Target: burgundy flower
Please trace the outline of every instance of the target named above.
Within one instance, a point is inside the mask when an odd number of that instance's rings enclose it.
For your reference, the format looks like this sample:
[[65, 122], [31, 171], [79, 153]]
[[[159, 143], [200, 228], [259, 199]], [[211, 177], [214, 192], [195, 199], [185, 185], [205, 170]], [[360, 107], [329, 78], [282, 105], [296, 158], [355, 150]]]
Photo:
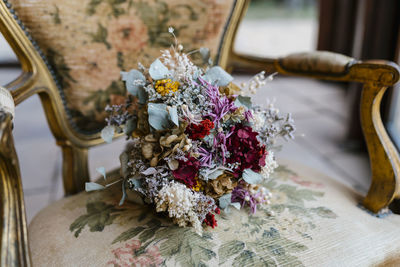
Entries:
[[189, 138], [193, 140], [201, 139], [210, 134], [210, 130], [214, 128], [214, 123], [208, 119], [205, 119], [198, 124], [194, 124], [194, 123], [191, 124], [186, 128], [185, 133], [188, 134]]
[[[211, 228], [216, 228], [214, 227], [218, 226], [217, 221], [215, 218], [215, 215], [210, 212], [206, 215], [206, 217], [203, 222], [204, 223], [208, 226], [213, 227]], [[217, 207], [214, 211], [215, 214], [220, 214], [220, 209]]]
[[186, 161], [180, 160], [179, 161], [179, 166], [177, 170], [172, 171], [173, 175], [175, 179], [185, 184], [190, 188], [193, 188], [196, 184], [197, 182], [195, 178], [196, 178], [198, 171], [200, 167], [200, 163], [193, 157], [188, 157]]
[[245, 126], [241, 124], [237, 124], [231, 128], [232, 133], [227, 140], [226, 143], [227, 150], [230, 152], [230, 156], [227, 160], [228, 163], [239, 163], [239, 165], [234, 171], [236, 177], [239, 177], [245, 169], [249, 168], [254, 171], [259, 172], [262, 166], [265, 166], [265, 161], [266, 153], [265, 146], [260, 144], [257, 138], [258, 133], [253, 131], [250, 126]]

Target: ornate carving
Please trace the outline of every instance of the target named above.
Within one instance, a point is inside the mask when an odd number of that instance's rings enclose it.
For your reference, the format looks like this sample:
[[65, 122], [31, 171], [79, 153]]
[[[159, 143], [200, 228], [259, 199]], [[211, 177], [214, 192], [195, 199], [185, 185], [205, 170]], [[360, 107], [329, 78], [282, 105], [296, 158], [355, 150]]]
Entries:
[[18, 161], [15, 150], [11, 131], [12, 127], [12, 115], [4, 110], [0, 110], [0, 195], [1, 203], [0, 207], [1, 223], [0, 246], [0, 266], [30, 266], [30, 260], [27, 233], [27, 227], [25, 215], [25, 210]]
[[[361, 122], [369, 153], [372, 173], [372, 183], [368, 193], [364, 201], [364, 205], [373, 212], [377, 212], [381, 209], [388, 206], [394, 198], [400, 198], [400, 159], [398, 154], [383, 125], [380, 113], [380, 105], [382, 97], [388, 86], [394, 85], [399, 79], [399, 75], [400, 71], [399, 66], [391, 62], [383, 61], [372, 61], [360, 62], [355, 60], [330, 53], [329, 57], [319, 52], [312, 52], [292, 55], [275, 61], [275, 67], [279, 73], [300, 76], [306, 76], [321, 79], [338, 81], [357, 82], [363, 83], [364, 87], [361, 102]], [[325, 65], [325, 72], [318, 71], [322, 65]], [[313, 61], [322, 63], [310, 64]], [[337, 70], [333, 72], [333, 68]]]

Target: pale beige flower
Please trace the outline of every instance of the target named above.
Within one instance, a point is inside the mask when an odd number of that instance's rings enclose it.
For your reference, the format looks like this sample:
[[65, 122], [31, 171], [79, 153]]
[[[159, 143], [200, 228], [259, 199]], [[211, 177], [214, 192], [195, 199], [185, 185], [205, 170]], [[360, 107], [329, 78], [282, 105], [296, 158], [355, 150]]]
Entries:
[[139, 51], [147, 45], [148, 36], [147, 29], [146, 25], [140, 20], [139, 16], [132, 16], [127, 15], [123, 16], [120, 16], [111, 20], [107, 28], [108, 33], [107, 37], [107, 41], [111, 44], [112, 48], [119, 52], [126, 53], [130, 53]]
[[120, 76], [120, 71], [117, 65], [117, 56], [115, 52], [107, 49], [105, 45], [100, 43], [92, 43], [85, 45], [78, 48], [65, 59], [68, 66], [71, 69], [70, 74], [73, 79], [78, 83], [81, 90], [73, 93], [78, 94], [96, 91], [105, 89], [110, 85], [112, 81], [118, 80]]

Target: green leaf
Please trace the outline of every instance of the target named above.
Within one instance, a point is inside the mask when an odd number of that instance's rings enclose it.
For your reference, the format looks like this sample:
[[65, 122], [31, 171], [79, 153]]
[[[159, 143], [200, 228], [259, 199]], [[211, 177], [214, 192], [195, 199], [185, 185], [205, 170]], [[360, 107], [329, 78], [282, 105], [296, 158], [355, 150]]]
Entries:
[[203, 62], [203, 63], [207, 63], [210, 57], [210, 52], [209, 48], [204, 47], [200, 47], [199, 52], [202, 58]]
[[128, 136], [131, 136], [134, 130], [135, 131], [137, 127], [137, 119], [138, 118], [134, 117], [128, 120], [127, 121], [124, 127], [124, 134]]
[[243, 250], [233, 261], [233, 266], [252, 266], [257, 262], [255, 253], [249, 250]]
[[104, 178], [106, 181], [106, 172], [105, 167], [100, 167], [96, 168], [96, 171], [100, 173]]
[[146, 229], [146, 228], [142, 226], [137, 226], [139, 227], [134, 227], [126, 231], [121, 234], [115, 239], [113, 240], [112, 244], [114, 244], [118, 242], [122, 242], [133, 238], [139, 234]]
[[167, 110], [167, 106], [166, 104], [154, 103], [149, 103], [148, 106], [148, 118], [150, 126], [152, 126], [156, 131], [168, 129], [170, 124], [169, 123], [169, 116], [170, 116]]
[[247, 109], [251, 109], [252, 107], [251, 98], [247, 96], [243, 96], [239, 95], [236, 99], [234, 103], [236, 107], [240, 107], [243, 106], [247, 108]]
[[211, 68], [204, 74], [203, 79], [214, 85], [221, 86], [227, 86], [229, 83], [233, 81], [233, 77], [224, 70], [219, 66], [215, 66]]
[[175, 106], [168, 108], [168, 112], [170, 117], [169, 116], [170, 121], [171, 121], [177, 126], [179, 126], [179, 120], [177, 111], [177, 107]]
[[149, 73], [151, 77], [153, 80], [157, 80], [164, 79], [170, 77], [170, 72], [166, 66], [158, 59], [157, 59], [150, 65], [149, 72]]
[[158, 227], [156, 228], [150, 228], [146, 230], [143, 231], [139, 236], [140, 237], [138, 237], [141, 242], [144, 243], [148, 240], [154, 237], [155, 234], [157, 229], [158, 229]]
[[315, 208], [312, 208], [311, 211], [315, 213], [319, 216], [323, 218], [326, 218], [333, 219], [337, 218], [337, 215], [331, 210], [325, 207], [319, 207]]
[[125, 81], [126, 87], [129, 93], [137, 97], [141, 88], [142, 90], [146, 80], [144, 75], [139, 71], [135, 69], [133, 69], [128, 72], [121, 72], [122, 80]]
[[88, 192], [92, 191], [103, 190], [105, 187], [103, 185], [93, 182], [86, 182], [85, 185], [85, 191]]
[[236, 240], [232, 240], [222, 245], [221, 246], [218, 251], [219, 259], [220, 259], [219, 264], [223, 264], [225, 262], [232, 256], [241, 252], [245, 247], [245, 243], [241, 241]]
[[102, 139], [107, 143], [111, 143], [115, 132], [115, 127], [111, 125], [109, 125], [102, 129], [101, 134]]
[[216, 253], [212, 250], [216, 245], [209, 236], [206, 235], [202, 237], [197, 234], [190, 228], [183, 228], [176, 226], [171, 226], [167, 228], [158, 230], [155, 237], [156, 240], [164, 240], [160, 244], [160, 253], [165, 258], [174, 258], [178, 265], [183, 266], [198, 266], [207, 262], [216, 257]]
[[252, 170], [248, 168], [243, 171], [242, 177], [247, 183], [252, 184], [256, 184], [262, 181], [263, 178], [261, 174], [257, 173]]
[[233, 194], [229, 193], [224, 195], [219, 198], [219, 207], [222, 209], [224, 209], [228, 207], [231, 203], [231, 195]]
[[119, 212], [124, 210], [122, 209], [118, 209], [114, 207], [114, 205], [103, 203], [105, 202], [98, 201], [94, 202], [90, 202], [86, 204], [87, 213], [77, 218], [70, 226], [70, 232], [76, 231], [74, 234], [77, 238], [86, 225], [88, 225], [91, 232], [102, 231], [106, 225], [111, 225], [114, 220], [119, 216]]
[[110, 49], [111, 47], [111, 46], [107, 41], [108, 32], [106, 28], [102, 25], [99, 22], [98, 24], [98, 28], [96, 33], [92, 33], [88, 34], [92, 37], [92, 41], [94, 42], [103, 43], [106, 45], [107, 49]]

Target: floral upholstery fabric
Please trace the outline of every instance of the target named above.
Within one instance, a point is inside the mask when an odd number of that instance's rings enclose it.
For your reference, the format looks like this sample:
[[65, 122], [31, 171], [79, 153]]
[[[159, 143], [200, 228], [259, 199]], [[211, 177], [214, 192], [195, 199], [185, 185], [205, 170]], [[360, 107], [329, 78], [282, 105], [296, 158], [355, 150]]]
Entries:
[[66, 1], [52, 0], [11, 0], [12, 6], [35, 40], [40, 46], [52, 67], [66, 97], [67, 106], [73, 122], [80, 130], [88, 132], [99, 130], [104, 126], [104, 109], [107, 104], [120, 104], [126, 92], [120, 78], [120, 71], [136, 68], [139, 61], [145, 66], [150, 64], [159, 54], [160, 49], [168, 47], [175, 41], [168, 31], [168, 27], [173, 26], [176, 35], [186, 51], [206, 47], [210, 48], [212, 58], [217, 62], [219, 50], [225, 30], [236, 1], [232, 0], [118, 0], [70, 0]]
[[400, 216], [392, 214], [378, 218], [368, 213], [358, 206], [361, 197], [348, 188], [319, 173], [301, 166], [290, 164], [279, 168], [273, 177], [265, 184], [273, 193], [272, 204], [260, 209], [256, 214], [250, 217], [245, 209], [238, 211], [232, 208], [228, 217], [222, 213], [217, 218], [219, 226], [214, 229], [206, 228], [202, 237], [198, 235], [190, 228], [180, 228], [174, 225], [164, 216], [154, 213], [151, 208], [129, 203], [117, 206], [121, 195], [119, 186], [107, 191], [83, 193], [63, 199], [43, 210], [34, 218], [29, 228], [30, 245], [34, 266], [219, 266], [375, 266], [381, 264], [400, 264]]

